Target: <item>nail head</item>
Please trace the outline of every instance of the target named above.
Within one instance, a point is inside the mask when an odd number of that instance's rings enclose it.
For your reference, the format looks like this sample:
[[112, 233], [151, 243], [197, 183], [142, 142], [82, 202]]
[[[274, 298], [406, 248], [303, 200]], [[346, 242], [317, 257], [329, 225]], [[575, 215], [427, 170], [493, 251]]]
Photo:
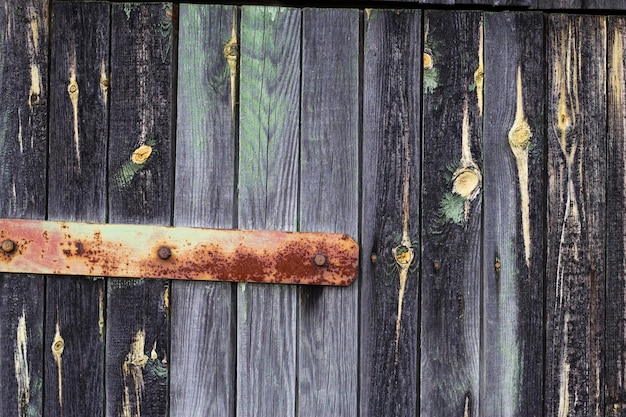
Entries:
[[317, 254], [314, 258], [314, 263], [318, 266], [320, 267], [325, 265], [327, 261], [326, 256], [325, 256], [322, 254]]
[[4, 240], [1, 245], [2, 249], [5, 253], [10, 253], [14, 251], [15, 249], [15, 244], [12, 240], [8, 239], [6, 240]]
[[166, 260], [170, 258], [171, 256], [171, 251], [169, 247], [165, 246], [161, 246], [158, 250], [158, 255], [162, 260]]

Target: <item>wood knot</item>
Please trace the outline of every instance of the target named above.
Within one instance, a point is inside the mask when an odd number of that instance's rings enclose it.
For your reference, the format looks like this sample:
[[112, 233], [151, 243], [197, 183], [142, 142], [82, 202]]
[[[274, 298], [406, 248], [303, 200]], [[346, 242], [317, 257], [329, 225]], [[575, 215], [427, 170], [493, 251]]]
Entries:
[[400, 267], [400, 268], [405, 269], [409, 267], [413, 261], [414, 257], [414, 252], [413, 248], [409, 245], [404, 243], [397, 246], [392, 249], [392, 253], [396, 262]]
[[148, 145], [142, 145], [134, 151], [131, 157], [131, 161], [136, 164], [141, 164], [145, 163], [150, 156], [152, 152], [152, 147]]
[[453, 184], [452, 192], [466, 199], [470, 198], [478, 189], [480, 185], [481, 179], [480, 173], [476, 169], [469, 167], [459, 168], [452, 176]]
[[433, 63], [434, 61], [432, 55], [428, 52], [424, 52], [423, 55], [423, 69], [426, 70], [432, 69], [434, 64]]
[[59, 357], [63, 354], [64, 348], [64, 340], [57, 331], [57, 334], [55, 334], [51, 348], [53, 356], [57, 358], [61, 358]]

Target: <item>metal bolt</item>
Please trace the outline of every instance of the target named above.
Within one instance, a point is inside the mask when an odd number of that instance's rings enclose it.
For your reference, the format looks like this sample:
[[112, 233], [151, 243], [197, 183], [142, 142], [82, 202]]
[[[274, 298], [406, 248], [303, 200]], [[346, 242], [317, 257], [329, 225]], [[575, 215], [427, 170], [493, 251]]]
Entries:
[[161, 246], [158, 250], [158, 255], [162, 260], [166, 260], [170, 258], [172, 253], [170, 248], [166, 246]]
[[2, 250], [6, 253], [10, 253], [14, 251], [15, 249], [15, 244], [12, 240], [8, 239], [6, 240], [4, 240], [1, 245], [2, 246]]
[[326, 256], [325, 256], [322, 254], [317, 254], [314, 258], [314, 263], [319, 267], [321, 267], [325, 265], [327, 261]]

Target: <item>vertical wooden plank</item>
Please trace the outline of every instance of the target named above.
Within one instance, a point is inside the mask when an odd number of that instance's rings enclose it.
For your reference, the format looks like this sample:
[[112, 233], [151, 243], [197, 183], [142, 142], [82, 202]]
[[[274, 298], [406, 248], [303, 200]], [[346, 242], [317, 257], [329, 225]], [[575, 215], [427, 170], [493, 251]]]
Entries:
[[481, 405], [480, 414], [486, 416], [538, 416], [542, 414], [541, 398], [543, 390], [543, 285], [545, 208], [544, 177], [545, 155], [544, 108], [545, 96], [544, 19], [541, 13], [490, 13], [485, 15], [485, 44], [484, 125], [483, 129], [484, 157], [483, 305]]
[[[301, 12], [295, 9], [250, 6], [242, 8], [241, 29], [240, 137], [239, 168], [239, 228], [295, 230], [297, 223], [299, 153]], [[239, 284], [237, 292], [237, 363], [236, 406], [238, 415], [272, 416], [277, 414], [288, 416], [295, 414], [296, 364], [296, 305], [297, 288], [293, 286]]]
[[366, 12], [364, 63], [363, 176], [362, 248], [361, 309], [361, 416], [415, 416], [418, 411], [418, 354], [419, 308], [418, 295], [419, 225], [420, 119], [421, 25], [421, 11], [407, 11], [370, 10]]
[[[302, 131], [300, 181], [300, 226], [302, 230], [347, 233], [356, 237], [358, 233], [359, 117], [359, 12], [355, 10], [308, 10], [303, 11], [302, 106], [301, 127]], [[344, 288], [301, 287], [300, 318], [298, 329], [298, 416], [357, 416], [358, 316], [358, 285]], [[340, 38], [342, 46], [336, 44]]]
[[[235, 118], [232, 102], [231, 76], [224, 49], [236, 33], [237, 9], [231, 6], [190, 5], [180, 5], [177, 145], [175, 207], [174, 224], [183, 226], [231, 228], [233, 224], [235, 161]], [[232, 301], [232, 285], [228, 283], [207, 283], [178, 281], [171, 284], [172, 315], [171, 322], [171, 401], [170, 416], [234, 416], [234, 315]]]
[[[116, 4], [112, 6], [111, 73], [111, 105], [109, 151], [109, 220], [113, 223], [131, 223], [169, 225], [171, 216], [172, 88], [173, 9], [171, 4]], [[161, 280], [111, 279], [108, 284], [107, 299], [106, 352], [106, 416], [116, 416], [121, 414], [132, 415], [166, 416], [167, 412], [169, 307], [168, 282]]]
[[[43, 219], [46, 213], [46, 179], [48, 76], [48, 36], [49, 30], [48, 1], [23, 1], [5, 0], [0, 7], [0, 211], [1, 217]], [[1, 274], [0, 279], [0, 397], [3, 406], [0, 410], [0, 416], [39, 416], [42, 412], [43, 392], [43, 326], [44, 280], [41, 276]]]
[[[51, 44], [49, 169], [52, 174], [49, 180], [48, 219], [55, 220], [105, 222], [108, 118], [109, 5], [104, 3], [55, 3], [53, 7], [53, 30]], [[103, 279], [50, 277], [47, 282], [46, 295], [46, 352], [45, 411], [52, 415], [80, 415], [101, 416], [104, 408], [104, 305], [105, 287]]]
[[603, 388], [602, 367], [604, 320], [605, 259], [606, 91], [606, 24], [605, 17], [554, 15], [549, 18], [548, 59], [548, 81], [550, 89], [548, 98], [547, 121], [549, 135], [548, 146], [548, 208], [547, 286], [546, 415], [603, 416]]
[[607, 103], [608, 107], [607, 177], [606, 213], [607, 217], [606, 268], [606, 354], [604, 367], [606, 392], [605, 416], [610, 417], [626, 416], [626, 305], [626, 218], [624, 210], [626, 195], [626, 144], [625, 140], [626, 132], [626, 64], [624, 50], [626, 35], [626, 18], [613, 16], [607, 19], [608, 53], [608, 80]]
[[431, 416], [478, 416], [479, 402], [481, 251], [482, 183], [482, 91], [484, 67], [482, 59], [482, 15], [475, 12], [433, 12], [426, 13], [424, 48], [424, 75], [422, 225], [421, 382], [421, 414]]

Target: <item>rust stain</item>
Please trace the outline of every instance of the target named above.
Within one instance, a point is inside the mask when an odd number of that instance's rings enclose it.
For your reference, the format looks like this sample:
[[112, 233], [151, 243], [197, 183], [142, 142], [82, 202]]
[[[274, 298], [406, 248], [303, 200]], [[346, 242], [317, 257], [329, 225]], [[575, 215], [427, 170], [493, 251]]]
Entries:
[[[328, 233], [298, 233], [290, 232], [223, 230], [130, 225], [98, 225], [94, 224], [0, 219], [0, 241], [9, 238], [15, 242], [15, 250], [10, 253], [0, 252], [0, 271], [7, 272], [180, 279], [246, 282], [280, 283], [347, 286], [356, 278], [358, 267], [358, 244], [347, 235]], [[169, 247], [172, 255], [162, 260], [157, 254], [161, 245]], [[324, 255], [328, 262], [319, 266], [313, 261], [318, 254]]]

